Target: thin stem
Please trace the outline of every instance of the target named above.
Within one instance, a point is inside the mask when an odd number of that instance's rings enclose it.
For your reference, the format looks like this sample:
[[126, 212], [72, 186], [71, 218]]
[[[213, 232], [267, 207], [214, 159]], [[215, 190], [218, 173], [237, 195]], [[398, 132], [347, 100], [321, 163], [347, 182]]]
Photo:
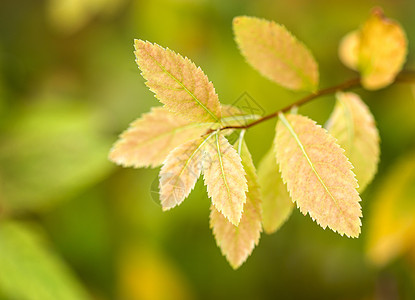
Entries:
[[338, 91], [342, 90], [346, 90], [351, 88], [360, 86], [360, 78], [354, 78], [343, 83], [335, 86], [320, 90], [315, 93], [309, 95], [281, 109], [263, 117], [251, 123], [245, 125], [235, 126], [226, 126], [221, 128], [220, 130], [231, 129], [247, 129], [256, 125], [263, 122], [278, 116], [279, 113], [284, 113], [290, 110], [294, 107], [298, 107], [317, 98], [325, 95], [332, 94]]
[[[233, 126], [227, 126], [220, 128], [220, 130], [231, 129], [247, 129], [268, 120], [278, 117], [279, 113], [284, 113], [291, 110], [294, 107], [298, 107], [310, 102], [315, 99], [325, 95], [333, 94], [339, 91], [352, 89], [353, 88], [361, 87], [360, 78], [354, 78], [340, 84], [320, 90], [301, 99], [279, 110], [265, 116], [251, 123], [245, 125]], [[403, 71], [396, 76], [395, 82], [404, 83], [415, 83], [415, 71], [409, 70], [407, 71]]]

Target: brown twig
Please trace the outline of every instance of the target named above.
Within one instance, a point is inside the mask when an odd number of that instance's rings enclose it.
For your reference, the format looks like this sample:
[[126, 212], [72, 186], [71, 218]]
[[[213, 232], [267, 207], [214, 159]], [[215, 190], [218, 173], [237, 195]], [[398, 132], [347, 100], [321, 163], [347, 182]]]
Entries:
[[[279, 113], [284, 113], [290, 110], [294, 107], [298, 107], [311, 101], [322, 96], [326, 95], [333, 94], [339, 91], [348, 90], [352, 88], [356, 88], [361, 86], [360, 78], [354, 78], [347, 81], [337, 85], [320, 90], [301, 99], [279, 110], [265, 116], [251, 123], [244, 125], [226, 126], [219, 129], [219, 130], [232, 129], [247, 129], [263, 122], [277, 117]], [[415, 71], [409, 70], [407, 71], [403, 71], [396, 76], [395, 82], [406, 83], [415, 83]]]

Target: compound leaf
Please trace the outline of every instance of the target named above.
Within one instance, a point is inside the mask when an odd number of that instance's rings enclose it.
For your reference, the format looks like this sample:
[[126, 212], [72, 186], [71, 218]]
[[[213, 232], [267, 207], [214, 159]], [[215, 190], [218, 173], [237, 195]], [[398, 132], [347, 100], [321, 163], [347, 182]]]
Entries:
[[279, 164], [282, 177], [292, 198], [297, 204], [303, 214], [309, 213], [312, 218], [324, 228], [328, 227], [342, 235], [345, 234], [350, 237], [357, 237], [360, 233], [361, 219], [361, 208], [359, 204], [361, 200], [357, 191], [358, 184], [352, 171], [352, 166], [340, 147], [336, 143], [334, 138], [312, 120], [306, 117], [298, 115], [291, 115], [285, 116], [280, 113], [276, 131], [275, 146], [276, 157]]
[[216, 241], [222, 252], [226, 257], [232, 267], [235, 269], [242, 265], [252, 252], [254, 248], [258, 243], [262, 229], [261, 224], [261, 198], [255, 167], [248, 149], [242, 139], [239, 139], [234, 147], [238, 149], [240, 144], [242, 164], [246, 172], [246, 178], [248, 186], [248, 191], [246, 194], [246, 201], [240, 223], [237, 228], [231, 223], [213, 206], [211, 206], [210, 225], [213, 231]]
[[376, 173], [379, 160], [380, 151], [379, 146], [379, 134], [373, 116], [366, 105], [357, 94], [351, 93], [336, 93], [337, 101], [334, 110], [331, 115], [326, 127], [330, 134], [337, 139], [337, 143], [345, 150], [345, 153], [354, 167], [354, 172], [359, 185], [359, 192], [362, 192], [371, 181]]
[[147, 80], [146, 84], [159, 100], [171, 111], [179, 114], [190, 120], [200, 122], [219, 122], [221, 115], [221, 110], [219, 100], [212, 83], [208, 79], [201, 69], [195, 66], [194, 63], [169, 49], [165, 49], [158, 45], [140, 40], [135, 40], [135, 51], [136, 61], [142, 72], [142, 76]]
[[264, 230], [267, 234], [271, 234], [277, 231], [287, 220], [291, 214], [294, 206], [286, 187], [282, 180], [281, 175], [278, 168], [274, 151], [270, 149], [261, 161], [258, 168], [258, 175], [262, 198], [262, 222]]
[[245, 172], [241, 162], [241, 158], [236, 151], [223, 135], [216, 132], [204, 148], [205, 154], [202, 165], [203, 166], [204, 180], [209, 195], [215, 208], [220, 212], [234, 225], [238, 226], [242, 215], [243, 207], [246, 201], [246, 196], [245, 194], [248, 189], [247, 183], [245, 177]]
[[110, 153], [109, 158], [116, 163], [125, 166], [142, 167], [149, 166], [156, 167], [162, 164], [170, 151], [182, 144], [199, 137], [212, 127], [214, 123], [195, 123], [178, 116], [162, 107], [154, 107], [151, 111], [133, 122], [128, 129], [121, 134], [120, 138], [113, 147]]
[[181, 203], [190, 193], [200, 175], [202, 165], [203, 147], [212, 135], [205, 138], [199, 138], [181, 145], [173, 150], [168, 156], [160, 172], [160, 199], [163, 210], [167, 210]]
[[233, 27], [236, 41], [243, 55], [250, 64], [264, 76], [286, 88], [298, 90], [316, 91], [318, 84], [318, 66], [309, 50], [300, 42], [283, 26], [270, 21], [253, 17], [242, 16], [234, 18]]

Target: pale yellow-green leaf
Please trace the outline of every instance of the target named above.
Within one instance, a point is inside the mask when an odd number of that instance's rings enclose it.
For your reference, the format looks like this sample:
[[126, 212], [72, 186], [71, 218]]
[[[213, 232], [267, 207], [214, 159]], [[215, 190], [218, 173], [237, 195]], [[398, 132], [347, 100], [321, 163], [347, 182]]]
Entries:
[[345, 155], [347, 156], [354, 167], [354, 172], [359, 185], [358, 191], [361, 193], [372, 180], [376, 173], [380, 155], [379, 138], [379, 134], [373, 116], [366, 105], [356, 93], [336, 93], [337, 101], [334, 110], [331, 115], [326, 127], [330, 134], [337, 139], [337, 143], [345, 150]]
[[309, 213], [312, 219], [324, 228], [328, 227], [342, 235], [345, 234], [350, 237], [357, 237], [360, 233], [361, 219], [362, 214], [359, 202], [361, 200], [357, 191], [358, 184], [352, 171], [352, 165], [344, 154], [344, 150], [337, 145], [334, 138], [312, 120], [300, 115], [291, 115], [285, 116], [280, 114], [276, 130], [275, 147], [276, 157], [279, 164], [283, 180], [287, 185], [288, 190], [292, 198], [297, 204], [303, 214]]
[[252, 17], [242, 16], [234, 18], [233, 23], [233, 27], [236, 41], [243, 55], [249, 64], [250, 64], [264, 76], [284, 87], [295, 90], [300, 90], [315, 91], [318, 86], [319, 77], [318, 72], [318, 66], [309, 50], [290, 33], [285, 27], [274, 22]]
[[163, 210], [167, 210], [181, 203], [190, 193], [200, 175], [202, 166], [203, 152], [203, 147], [212, 136], [212, 134], [204, 138], [199, 138], [188, 142], [179, 146], [170, 152], [160, 172], [160, 199]]
[[248, 186], [248, 191], [246, 194], [246, 201], [240, 223], [237, 227], [231, 223], [212, 205], [210, 216], [210, 227], [212, 228], [216, 241], [222, 252], [226, 257], [231, 266], [235, 269], [242, 265], [246, 260], [258, 243], [262, 229], [261, 224], [261, 197], [255, 167], [248, 149], [245, 143], [240, 138], [235, 145], [235, 148], [238, 149], [241, 142], [241, 152], [242, 164], [246, 172], [246, 178]]
[[270, 149], [261, 161], [258, 168], [258, 175], [262, 198], [262, 222], [264, 230], [267, 234], [271, 234], [277, 231], [287, 220], [291, 214], [294, 207], [294, 204], [289, 195], [286, 187], [282, 180], [280, 172], [278, 168], [274, 151]]
[[388, 263], [400, 255], [404, 254], [413, 248], [415, 243], [415, 156], [412, 152], [394, 165], [381, 183], [372, 201], [373, 205], [370, 210], [370, 214], [368, 223], [367, 254], [371, 261], [377, 265], [382, 266]]
[[367, 21], [363, 25], [360, 31], [360, 36], [358, 62], [358, 68], [361, 73], [362, 79], [362, 84], [366, 89], [375, 90], [386, 86], [393, 82], [397, 74], [401, 69], [406, 59], [407, 51], [407, 41], [405, 33], [400, 24], [393, 20], [388, 19], [384, 17], [383, 12], [379, 9], [374, 9]]
[[350, 68], [350, 69], [357, 70], [358, 62], [359, 49], [360, 39], [360, 32], [356, 30], [349, 33], [345, 36], [343, 38], [340, 43], [339, 50], [339, 57], [343, 64]]
[[83, 300], [92, 299], [81, 285], [75, 275], [58, 255], [49, 248], [43, 236], [29, 226], [17, 222], [1, 220], [0, 223], [0, 299], [7, 299], [32, 300], [54, 300], [58, 299], [65, 300]]
[[219, 122], [221, 115], [221, 110], [219, 100], [212, 83], [208, 79], [201, 69], [187, 58], [185, 58], [169, 49], [165, 49], [158, 45], [140, 40], [135, 40], [135, 51], [136, 61], [142, 72], [143, 77], [147, 80], [146, 84], [159, 100], [171, 111], [179, 114], [192, 121], [205, 122]]
[[154, 107], [151, 111], [133, 122], [127, 130], [121, 134], [120, 138], [113, 147], [108, 157], [116, 163], [125, 166], [142, 167], [149, 166], [156, 167], [163, 163], [170, 151], [182, 144], [199, 137], [205, 133], [212, 127], [213, 123], [199, 123], [191, 122], [173, 113], [162, 107]]
[[236, 151], [223, 135], [216, 133], [208, 142], [204, 148], [203, 167], [204, 180], [209, 195], [215, 208], [223, 214], [230, 222], [236, 226], [239, 224], [242, 215], [243, 207], [246, 201], [246, 196], [245, 194], [248, 189], [247, 183], [245, 177], [245, 172], [241, 162], [241, 158]]

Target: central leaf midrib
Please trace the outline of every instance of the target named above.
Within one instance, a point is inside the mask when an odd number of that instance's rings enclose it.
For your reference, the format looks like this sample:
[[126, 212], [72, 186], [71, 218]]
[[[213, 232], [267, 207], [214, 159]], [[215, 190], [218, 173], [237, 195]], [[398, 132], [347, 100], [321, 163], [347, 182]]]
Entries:
[[169, 135], [174, 135], [178, 132], [188, 129], [200, 127], [203, 127], [207, 125], [213, 124], [215, 123], [193, 123], [179, 127], [177, 127], [173, 129], [162, 133], [156, 136], [150, 138], [144, 141], [140, 142], [140, 146], [142, 146], [150, 143]]
[[199, 152], [203, 146], [211, 137], [214, 133], [212, 133], [202, 141], [199, 145], [192, 153], [186, 161], [184, 166], [182, 168], [178, 175], [177, 174], [175, 183], [176, 185], [180, 177], [183, 173], [185, 169], [186, 169], [197, 152]]
[[221, 174], [228, 193], [228, 197], [227, 197], [230, 204], [230, 207], [232, 207], [231, 196], [231, 192], [227, 182], [223, 165], [222, 155], [220, 149], [219, 138], [219, 134], [216, 133], [216, 144], [219, 161], [221, 168]]
[[338, 205], [337, 200], [336, 200], [327, 187], [315, 168], [305, 149], [298, 136], [288, 121], [282, 113], [281, 114], [280, 112], [279, 117], [282, 122], [287, 128], [293, 137], [303, 153], [312, 170], [318, 179], [319, 181], [323, 186], [326, 191], [332, 199], [336, 205], [337, 207]]
[[167, 74], [175, 81], [180, 85], [181, 85], [186, 92], [190, 95], [192, 96], [192, 97], [196, 102], [199, 105], [216, 121], [214, 122], [219, 122], [219, 120], [213, 112], [211, 111], [199, 100], [197, 98], [187, 87], [172, 74], [151, 55], [148, 51], [144, 49], [149, 56], [162, 70], [164, 72]]

